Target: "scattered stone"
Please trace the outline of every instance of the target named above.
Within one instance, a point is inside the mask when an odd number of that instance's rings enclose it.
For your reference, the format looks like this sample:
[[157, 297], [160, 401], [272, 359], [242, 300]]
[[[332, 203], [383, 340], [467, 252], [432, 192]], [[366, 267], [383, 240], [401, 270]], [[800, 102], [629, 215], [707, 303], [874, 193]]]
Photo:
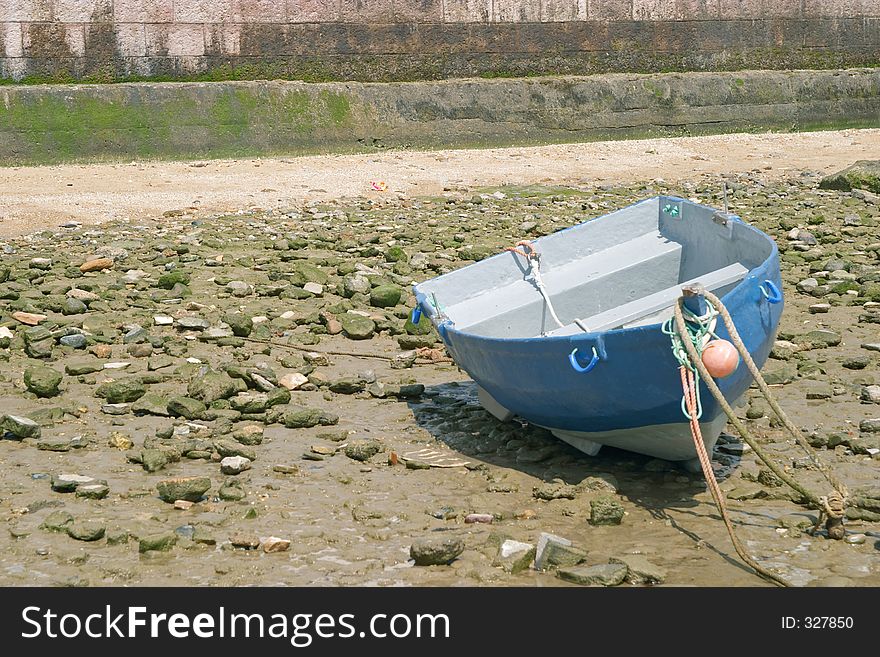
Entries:
[[100, 499], [104, 499], [109, 495], [110, 489], [108, 485], [100, 483], [93, 484], [86, 484], [77, 486], [75, 493], [76, 497], [99, 500]]
[[63, 378], [62, 373], [48, 367], [41, 365], [35, 365], [25, 370], [24, 377], [24, 381], [27, 389], [33, 393], [40, 397], [52, 397], [58, 395], [60, 391], [59, 387]]
[[410, 556], [417, 566], [448, 565], [464, 552], [464, 544], [462, 540], [454, 537], [428, 537], [415, 540], [410, 547]]
[[535, 498], [549, 501], [557, 499], [575, 499], [577, 492], [576, 486], [569, 485], [559, 482], [548, 482], [533, 488], [533, 495]]
[[86, 375], [100, 371], [103, 367], [103, 364], [99, 361], [78, 361], [65, 364], [65, 373], [70, 376], [79, 376]]
[[114, 261], [109, 258], [97, 258], [85, 262], [79, 267], [80, 271], [84, 273], [102, 271], [113, 267]]
[[101, 385], [95, 390], [95, 396], [103, 398], [109, 403], [128, 403], [136, 401], [146, 394], [146, 388], [140, 379], [131, 377], [108, 382]]
[[265, 430], [259, 425], [246, 425], [234, 431], [232, 437], [241, 444], [250, 446], [262, 444]]
[[233, 501], [237, 502], [246, 498], [247, 494], [239, 480], [232, 479], [225, 482], [218, 491], [218, 495], [222, 501]]
[[627, 575], [627, 565], [616, 563], [591, 566], [576, 566], [568, 568], [561, 568], [557, 570], [557, 576], [566, 581], [581, 585], [591, 585], [616, 586], [624, 582]]
[[378, 453], [385, 450], [382, 444], [374, 440], [354, 440], [345, 447], [345, 455], [356, 461], [364, 462], [367, 461]]
[[507, 572], [511, 574], [516, 574], [528, 569], [535, 557], [536, 551], [535, 546], [531, 544], [513, 540], [505, 540], [501, 545], [497, 556], [493, 565], [500, 566]]
[[205, 404], [199, 400], [187, 397], [177, 396], [170, 398], [167, 402], [167, 410], [173, 416], [180, 416], [190, 420], [197, 420], [203, 417], [207, 408]]
[[623, 505], [616, 500], [610, 497], [603, 497], [590, 501], [591, 512], [590, 519], [590, 523], [594, 525], [619, 525], [625, 513]]
[[315, 352], [308, 352], [303, 355], [305, 362], [316, 367], [325, 367], [331, 365], [330, 360], [327, 354]]
[[828, 384], [820, 382], [809, 382], [810, 384], [806, 392], [806, 399], [811, 400], [823, 400], [832, 398], [834, 393], [832, 386]]
[[85, 335], [78, 333], [62, 336], [59, 340], [59, 344], [74, 349], [84, 349], [87, 345], [88, 341]]
[[276, 537], [267, 537], [261, 539], [260, 546], [265, 553], [272, 553], [288, 551], [290, 549], [291, 541], [289, 540]]
[[29, 418], [13, 415], [0, 415], [0, 436], [12, 437], [20, 440], [30, 438], [39, 438], [41, 434], [41, 429], [38, 423]]
[[747, 483], [743, 483], [726, 492], [726, 497], [731, 500], [742, 501], [767, 497], [767, 491], [759, 485]]
[[47, 319], [46, 315], [35, 313], [31, 313], [20, 311], [12, 313], [12, 318], [25, 325], [30, 326], [36, 326]]
[[337, 415], [331, 412], [318, 409], [304, 408], [300, 408], [285, 412], [281, 417], [281, 422], [288, 428], [310, 428], [318, 425], [329, 426], [337, 424], [339, 419]]
[[880, 433], [880, 418], [872, 418], [863, 420], [859, 424], [859, 430], [863, 432], [870, 433]]
[[152, 551], [168, 551], [172, 549], [177, 542], [179, 536], [173, 531], [165, 531], [144, 536], [139, 539], [139, 553], [146, 553]]
[[369, 293], [371, 286], [368, 279], [361, 274], [350, 274], [343, 277], [342, 288], [342, 297], [350, 298], [357, 294], [365, 294]]
[[622, 564], [627, 567], [626, 581], [634, 585], [659, 584], [664, 582], [667, 576], [666, 569], [651, 563], [647, 558], [642, 555], [625, 555], [609, 560], [613, 564]]
[[221, 473], [225, 475], [237, 475], [251, 468], [251, 461], [243, 456], [229, 456], [221, 459]]
[[83, 314], [87, 312], [88, 308], [84, 302], [75, 298], [69, 297], [65, 299], [62, 305], [61, 311], [63, 315], [68, 316]]
[[39, 359], [51, 359], [54, 345], [54, 338], [52, 334], [47, 328], [37, 326], [27, 329], [24, 333], [25, 353], [32, 358]]
[[866, 356], [854, 356], [843, 359], [841, 363], [844, 368], [852, 370], [861, 370], [866, 368], [870, 363], [870, 358]]
[[757, 400], [753, 400], [749, 405], [746, 412], [747, 419], [753, 419], [751, 420], [759, 419], [767, 415], [768, 407], [763, 401]]
[[587, 553], [576, 547], [567, 539], [548, 533], [542, 533], [539, 538], [535, 558], [535, 569], [541, 571], [560, 567], [564, 568], [574, 566], [585, 561], [587, 557]]
[[387, 384], [383, 387], [384, 396], [395, 397], [399, 399], [415, 399], [423, 395], [426, 387], [422, 384], [405, 384], [401, 385]]
[[231, 398], [238, 393], [243, 392], [248, 388], [244, 380], [230, 377], [227, 373], [209, 372], [202, 375], [196, 376], [188, 383], [187, 392], [189, 397], [200, 401], [207, 405], [219, 400]]
[[75, 521], [67, 526], [67, 534], [73, 539], [87, 542], [91, 542], [99, 540], [104, 537], [106, 530], [104, 523], [94, 520], [87, 520], [83, 521]]
[[355, 394], [364, 390], [366, 386], [365, 382], [356, 378], [344, 378], [332, 382], [329, 387], [330, 391], [339, 394]]
[[242, 337], [247, 337], [251, 335], [254, 325], [252, 318], [242, 313], [231, 313], [224, 316], [223, 320], [230, 328], [235, 336]]
[[104, 483], [98, 481], [91, 477], [77, 474], [68, 474], [64, 473], [53, 476], [51, 480], [51, 487], [54, 492], [67, 493], [73, 492], [81, 485], [89, 485], [97, 483]]
[[353, 340], [363, 340], [371, 338], [375, 332], [376, 326], [372, 319], [357, 315], [347, 314], [342, 317], [341, 322], [344, 334], [349, 338]]
[[192, 538], [194, 543], [206, 545], [216, 545], [216, 539], [212, 533], [207, 528], [200, 526], [196, 526], [193, 533]]
[[466, 524], [492, 524], [494, 521], [494, 517], [492, 514], [480, 513], [472, 513], [467, 515], [466, 515], [464, 520]]
[[409, 351], [403, 352], [394, 356], [390, 364], [392, 369], [407, 369], [413, 366], [418, 356], [418, 352], [414, 349]]
[[324, 287], [320, 283], [312, 282], [308, 282], [302, 287], [305, 291], [319, 297], [323, 296], [324, 291]]
[[155, 394], [148, 393], [129, 406], [129, 410], [136, 415], [148, 415], [164, 417], [171, 417], [167, 407], [168, 399]]
[[37, 449], [44, 451], [67, 452], [71, 448], [70, 440], [62, 437], [55, 438], [45, 438], [38, 441], [36, 445]]
[[204, 331], [210, 327], [210, 322], [200, 317], [190, 316], [187, 316], [177, 319], [177, 326], [179, 329], [191, 331]]
[[295, 372], [284, 375], [278, 379], [278, 384], [289, 390], [296, 390], [307, 383], [308, 383], [308, 379], [305, 375]]
[[230, 399], [230, 403], [233, 409], [243, 413], [251, 414], [264, 412], [267, 408], [269, 404], [269, 397], [266, 393], [260, 392], [249, 392], [242, 393]]
[[796, 364], [788, 361], [775, 365], [769, 365], [762, 373], [768, 385], [775, 385], [791, 383], [798, 376], [798, 369]]
[[873, 403], [880, 404], [880, 385], [869, 385], [863, 387], [861, 391], [860, 398], [863, 401]]
[[74, 520], [74, 516], [68, 512], [63, 510], [56, 510], [49, 514], [40, 525], [41, 529], [51, 532], [66, 532], [68, 527]]
[[248, 296], [252, 293], [252, 289], [250, 285], [243, 281], [230, 281], [225, 287], [233, 296], [241, 298]]
[[800, 341], [811, 344], [817, 347], [833, 347], [839, 345], [843, 339], [839, 333], [830, 330], [820, 329], [808, 332], [800, 337]]
[[160, 498], [165, 502], [172, 503], [181, 499], [194, 502], [198, 502], [211, 486], [211, 480], [206, 477], [180, 477], [161, 481], [157, 483], [157, 487]]
[[230, 536], [229, 540], [233, 547], [241, 549], [250, 550], [257, 549], [260, 545], [260, 539], [253, 536], [241, 533], [237, 533]]
[[399, 302], [402, 295], [402, 289], [395, 285], [380, 285], [370, 291], [370, 304], [375, 307], [384, 308], [396, 306]]
[[148, 472], [157, 472], [165, 468], [170, 461], [169, 452], [162, 449], [151, 449], [143, 449], [140, 454], [140, 462], [144, 470]]

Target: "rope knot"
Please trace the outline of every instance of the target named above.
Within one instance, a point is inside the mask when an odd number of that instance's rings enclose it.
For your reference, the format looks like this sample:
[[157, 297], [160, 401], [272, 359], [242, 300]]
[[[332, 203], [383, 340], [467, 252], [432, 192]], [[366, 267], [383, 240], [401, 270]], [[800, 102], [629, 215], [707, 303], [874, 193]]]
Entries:
[[833, 491], [827, 495], [819, 498], [823, 508], [822, 509], [829, 519], [842, 519], [845, 514], [846, 501], [842, 494], [836, 491]]
[[822, 507], [817, 525], [821, 524], [822, 520], [826, 518], [825, 525], [828, 538], [836, 540], [840, 540], [844, 538], [846, 531], [843, 522], [845, 514], [845, 499], [843, 495], [837, 491], [833, 491], [827, 495], [819, 498]]
[[532, 242], [528, 240], [519, 240], [515, 246], [505, 248], [505, 251], [513, 252], [525, 258], [530, 261], [540, 262], [540, 254]]

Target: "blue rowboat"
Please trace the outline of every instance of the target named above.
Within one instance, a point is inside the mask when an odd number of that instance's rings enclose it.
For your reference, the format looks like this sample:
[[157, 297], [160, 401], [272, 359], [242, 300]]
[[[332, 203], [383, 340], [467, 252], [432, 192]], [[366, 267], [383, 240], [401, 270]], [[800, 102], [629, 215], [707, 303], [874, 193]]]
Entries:
[[[563, 230], [414, 286], [417, 303], [412, 319], [425, 314], [434, 325], [455, 362], [477, 383], [480, 403], [502, 422], [517, 416], [551, 431], [555, 436], [593, 456], [604, 444], [699, 468], [688, 422], [682, 411], [682, 392], [678, 368], [669, 337], [661, 331], [685, 285], [700, 284], [720, 297], [730, 313], [746, 347], [760, 368], [769, 356], [783, 308], [778, 250], [772, 239], [737, 216], [679, 198], [659, 196]], [[701, 383], [702, 400], [701, 431], [710, 453], [727, 420], [723, 411]], [[726, 399], [734, 405], [744, 395], [752, 380], [741, 362], [733, 374], [717, 382]], [[719, 338], [730, 339], [720, 320], [713, 329]]]

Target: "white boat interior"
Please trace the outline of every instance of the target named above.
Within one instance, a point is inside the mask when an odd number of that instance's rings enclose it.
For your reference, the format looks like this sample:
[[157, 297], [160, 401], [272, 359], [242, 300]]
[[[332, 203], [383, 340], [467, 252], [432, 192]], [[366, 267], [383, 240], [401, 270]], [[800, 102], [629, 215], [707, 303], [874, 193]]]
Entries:
[[420, 286], [420, 291], [427, 294], [429, 304], [434, 298], [457, 330], [487, 337], [516, 338], [571, 335], [585, 330], [602, 331], [658, 323], [668, 318], [684, 284], [698, 283], [722, 297], [770, 255], [771, 245], [729, 214], [679, 199], [657, 197], [536, 240], [535, 245], [540, 254], [540, 276], [562, 326], [558, 325], [547, 308], [525, 258], [509, 251], [479, 262], [479, 275], [470, 267], [440, 277]]

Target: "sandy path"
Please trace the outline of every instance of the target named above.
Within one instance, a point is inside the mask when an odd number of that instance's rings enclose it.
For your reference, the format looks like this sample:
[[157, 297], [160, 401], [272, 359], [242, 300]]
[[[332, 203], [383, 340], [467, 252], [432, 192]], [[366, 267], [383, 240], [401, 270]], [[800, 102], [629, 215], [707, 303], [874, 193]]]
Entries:
[[431, 195], [447, 189], [516, 183], [574, 184], [623, 183], [660, 177], [669, 180], [761, 169], [766, 176], [785, 175], [790, 169], [832, 171], [859, 159], [880, 157], [880, 129], [790, 134], [745, 134], [475, 150], [384, 152], [376, 154], [179, 162], [159, 162], [0, 168], [0, 236], [10, 236], [55, 226], [71, 219], [92, 225], [108, 219], [154, 217], [168, 210], [190, 209], [195, 216], [250, 208], [286, 207], [314, 199], [382, 195], [370, 189], [371, 180], [387, 181], [390, 194]]

